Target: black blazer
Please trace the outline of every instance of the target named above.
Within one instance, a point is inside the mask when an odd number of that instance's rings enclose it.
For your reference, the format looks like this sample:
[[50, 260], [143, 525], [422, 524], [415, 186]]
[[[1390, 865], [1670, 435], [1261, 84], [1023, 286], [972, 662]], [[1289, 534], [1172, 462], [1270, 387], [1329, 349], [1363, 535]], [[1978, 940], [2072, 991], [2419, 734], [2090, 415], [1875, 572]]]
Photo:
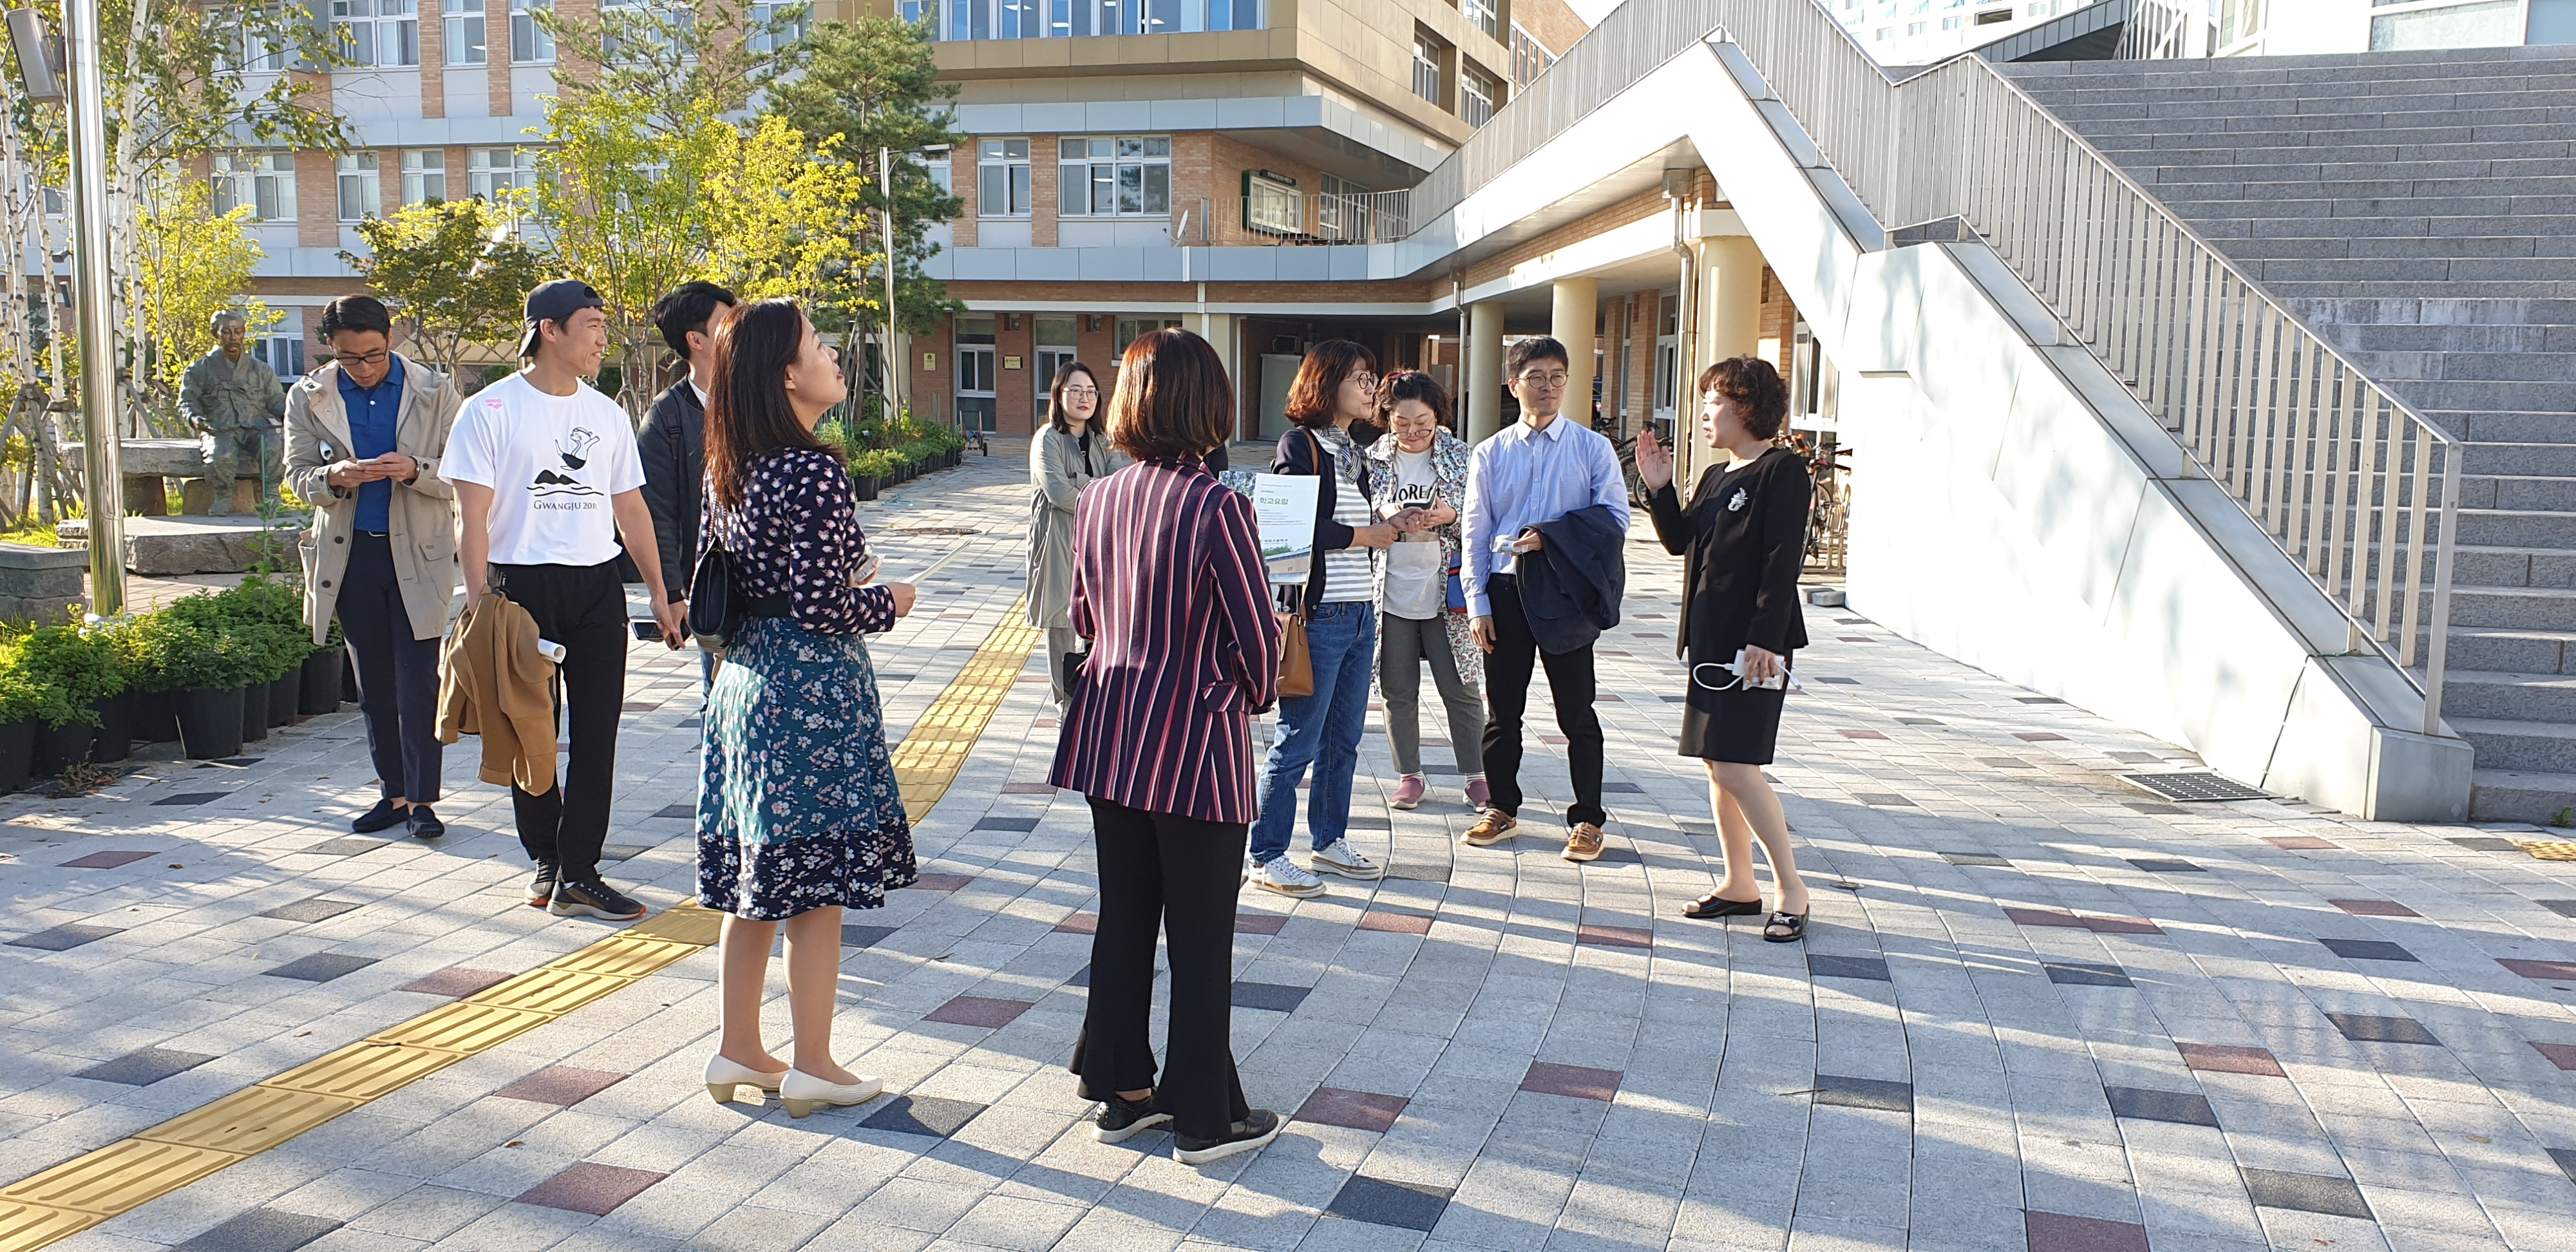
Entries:
[[1521, 556], [1516, 564], [1523, 615], [1542, 652], [1557, 656], [1591, 646], [1603, 631], [1618, 625], [1624, 590], [1624, 521], [1608, 506], [1595, 504], [1532, 526], [1545, 540], [1539, 551]]
[[[1301, 426], [1294, 426], [1279, 440], [1271, 473], [1280, 475], [1319, 476], [1323, 481], [1318, 491], [1310, 574], [1303, 593], [1304, 608], [1311, 612], [1323, 602], [1328, 581], [1324, 553], [1352, 547], [1353, 528], [1334, 519], [1340, 482], [1338, 474], [1318, 465], [1315, 453], [1321, 441]], [[1364, 492], [1370, 479], [1364, 473], [1361, 480]]]
[[1730, 473], [1723, 464], [1710, 466], [1686, 511], [1671, 483], [1649, 495], [1648, 504], [1658, 537], [1668, 551], [1685, 557], [1685, 593], [1677, 649], [1685, 662], [1727, 662], [1745, 645], [1785, 654], [1808, 645], [1798, 591], [1813, 481], [1807, 460], [1786, 448], [1776, 448]]
[[666, 590], [675, 600], [687, 595], [699, 545], [704, 475], [704, 411], [686, 376], [655, 398], [636, 440], [645, 480], [642, 494], [652, 516]]

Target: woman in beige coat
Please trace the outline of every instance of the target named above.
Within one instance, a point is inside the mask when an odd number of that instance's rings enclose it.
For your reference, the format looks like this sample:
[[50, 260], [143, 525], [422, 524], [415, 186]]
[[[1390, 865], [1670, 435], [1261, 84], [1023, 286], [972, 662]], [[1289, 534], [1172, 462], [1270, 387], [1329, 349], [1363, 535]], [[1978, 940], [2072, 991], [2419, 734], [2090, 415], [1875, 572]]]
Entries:
[[450, 379], [389, 349], [390, 316], [373, 297], [353, 296], [334, 301], [323, 313], [319, 334], [333, 355], [289, 391], [285, 420], [286, 484], [314, 510], [310, 531], [301, 541], [307, 621], [319, 645], [336, 616], [357, 667], [370, 746], [383, 793], [376, 806], [352, 822], [352, 829], [366, 834], [404, 823], [415, 838], [435, 838], [446, 832], [430, 805], [439, 797], [442, 754], [436, 735], [439, 642], [448, 627], [458, 575], [452, 487], [437, 472], [462, 396]]
[[1060, 367], [1050, 389], [1051, 419], [1031, 438], [1030, 459], [1033, 492], [1027, 584], [1029, 624], [1046, 630], [1050, 681], [1060, 714], [1066, 709], [1072, 695], [1064, 684], [1064, 661], [1077, 641], [1070, 614], [1075, 508], [1081, 491], [1090, 483], [1132, 463], [1132, 458], [1112, 447], [1094, 419], [1103, 399], [1095, 373], [1086, 365], [1073, 361]]

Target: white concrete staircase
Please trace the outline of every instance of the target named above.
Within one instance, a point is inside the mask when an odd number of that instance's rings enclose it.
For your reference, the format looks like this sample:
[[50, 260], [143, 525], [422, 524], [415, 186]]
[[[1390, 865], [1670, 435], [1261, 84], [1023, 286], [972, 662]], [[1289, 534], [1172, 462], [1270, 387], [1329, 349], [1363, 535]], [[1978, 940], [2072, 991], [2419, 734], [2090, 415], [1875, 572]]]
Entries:
[[2374, 378], [2446, 430], [2467, 441], [2444, 711], [2448, 722], [2477, 748], [2473, 818], [2545, 822], [2576, 803], [2576, 48], [2538, 47], [2210, 61], [2102, 62], [1997, 66], [2279, 297]]

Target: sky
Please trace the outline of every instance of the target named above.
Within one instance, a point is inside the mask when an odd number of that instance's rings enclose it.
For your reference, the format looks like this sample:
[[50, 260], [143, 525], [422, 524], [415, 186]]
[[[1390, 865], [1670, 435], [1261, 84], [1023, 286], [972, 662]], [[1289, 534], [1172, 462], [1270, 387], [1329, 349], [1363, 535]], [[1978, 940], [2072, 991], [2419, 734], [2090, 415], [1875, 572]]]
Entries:
[[1589, 24], [1598, 24], [1602, 18], [1621, 4], [1624, 0], [1567, 0], [1568, 5]]

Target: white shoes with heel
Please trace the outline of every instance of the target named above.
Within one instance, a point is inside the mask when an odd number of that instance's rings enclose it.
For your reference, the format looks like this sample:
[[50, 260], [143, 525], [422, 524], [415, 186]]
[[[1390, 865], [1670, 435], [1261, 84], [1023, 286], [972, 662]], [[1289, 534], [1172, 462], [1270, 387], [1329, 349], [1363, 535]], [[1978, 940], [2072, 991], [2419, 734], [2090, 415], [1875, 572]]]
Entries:
[[862, 1075], [856, 1083], [838, 1084], [791, 1069], [778, 1089], [781, 1102], [793, 1118], [804, 1119], [818, 1106], [846, 1106], [862, 1104], [876, 1097], [882, 1090], [882, 1081], [876, 1077]]
[[763, 1072], [734, 1062], [719, 1054], [710, 1057], [704, 1070], [704, 1081], [710, 1095], [719, 1103], [733, 1103], [737, 1097], [739, 1086], [753, 1086], [766, 1093], [778, 1092], [791, 1071]]

